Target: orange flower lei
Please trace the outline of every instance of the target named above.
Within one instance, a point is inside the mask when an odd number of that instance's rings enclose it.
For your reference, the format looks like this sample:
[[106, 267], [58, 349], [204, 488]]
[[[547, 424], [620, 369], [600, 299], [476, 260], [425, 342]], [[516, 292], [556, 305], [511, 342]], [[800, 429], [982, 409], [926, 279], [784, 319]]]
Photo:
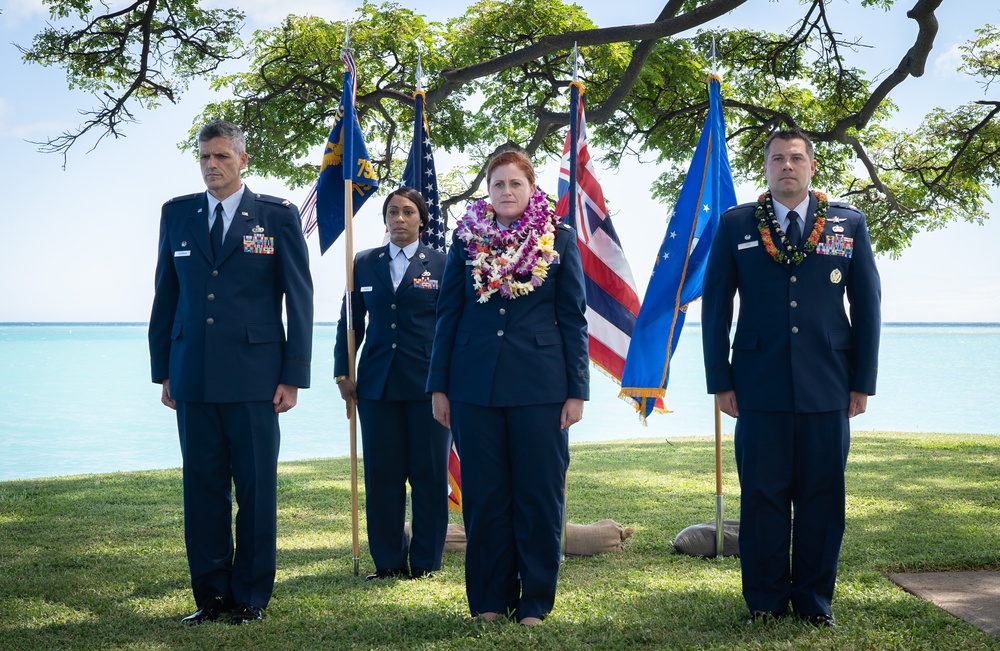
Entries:
[[[780, 264], [797, 265], [804, 261], [808, 254], [814, 252], [825, 227], [826, 217], [829, 205], [828, 196], [821, 192], [814, 192], [818, 202], [814, 227], [808, 238], [801, 248], [792, 246], [787, 239], [786, 235], [779, 225], [774, 213], [773, 200], [769, 190], [759, 195], [755, 213], [758, 222], [758, 226], [765, 249], [772, 258]], [[772, 227], [780, 237], [780, 243], [784, 251], [778, 248], [772, 238]]]

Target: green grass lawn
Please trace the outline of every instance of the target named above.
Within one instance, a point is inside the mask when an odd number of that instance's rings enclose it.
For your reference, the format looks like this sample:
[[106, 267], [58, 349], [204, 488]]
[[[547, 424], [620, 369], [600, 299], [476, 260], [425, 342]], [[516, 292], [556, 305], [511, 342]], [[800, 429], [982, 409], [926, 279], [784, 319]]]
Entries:
[[[748, 628], [737, 559], [696, 559], [673, 552], [672, 538], [687, 525], [714, 520], [714, 442], [703, 438], [573, 445], [569, 481], [569, 522], [584, 524], [607, 518], [636, 529], [624, 552], [565, 561], [554, 611], [542, 625], [531, 629], [508, 623], [485, 624], [467, 616], [461, 553], [446, 552], [443, 569], [431, 580], [366, 583], [362, 576], [373, 569], [366, 550], [362, 493], [360, 578], [353, 576], [348, 459], [316, 460], [281, 464], [279, 479], [278, 579], [264, 623], [238, 628], [219, 622], [188, 629], [178, 621], [193, 610], [183, 543], [180, 470], [0, 482], [0, 649], [249, 649], [302, 651], [308, 649], [781, 649], [880, 649], [919, 650], [1000, 649], [999, 641], [895, 586], [883, 575], [889, 571], [1000, 570], [1000, 439], [988, 436], [865, 433], [854, 437], [848, 471], [848, 519], [833, 610], [839, 626], [829, 631], [786, 620]], [[739, 491], [729, 438], [724, 443], [726, 517], [738, 517]]]

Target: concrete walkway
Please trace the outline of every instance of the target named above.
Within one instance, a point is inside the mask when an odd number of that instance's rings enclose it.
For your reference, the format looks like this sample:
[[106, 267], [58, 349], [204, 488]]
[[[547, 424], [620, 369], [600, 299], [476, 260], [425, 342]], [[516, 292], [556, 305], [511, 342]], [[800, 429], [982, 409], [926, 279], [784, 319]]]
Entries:
[[972, 624], [981, 630], [1000, 639], [1000, 572], [940, 572], [889, 574], [890, 579], [908, 592], [928, 600], [949, 613]]

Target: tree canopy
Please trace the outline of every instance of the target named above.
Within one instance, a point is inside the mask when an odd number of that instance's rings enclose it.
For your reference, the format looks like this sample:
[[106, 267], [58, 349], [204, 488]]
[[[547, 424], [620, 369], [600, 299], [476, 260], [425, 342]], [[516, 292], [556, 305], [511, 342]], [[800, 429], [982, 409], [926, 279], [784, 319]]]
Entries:
[[[723, 68], [723, 95], [734, 178], [763, 185], [761, 158], [764, 139], [776, 127], [799, 126], [815, 141], [820, 165], [815, 184], [866, 212], [876, 250], [898, 256], [917, 232], [938, 229], [955, 220], [982, 222], [990, 190], [1000, 182], [1000, 100], [971, 100], [955, 109], [936, 109], [914, 130], [891, 129], [893, 89], [923, 74], [946, 0], [915, 0], [907, 15], [919, 28], [908, 50], [887, 54], [887, 73], [875, 76], [848, 65], [846, 53], [865, 45], [850, 35], [852, 25], [835, 25], [826, 0], [802, 0], [788, 18], [792, 26], [784, 33], [720, 28], [715, 21], [728, 12], [763, 0], [668, 0], [648, 24], [597, 27], [580, 7], [555, 0], [478, 0], [462, 15], [439, 24], [395, 3], [365, 1], [350, 26], [350, 40], [359, 69], [357, 111], [383, 188], [397, 184], [410, 140], [418, 54], [426, 72], [427, 113], [435, 149], [465, 154], [473, 165], [442, 176], [445, 209], [478, 193], [486, 160], [497, 150], [517, 144], [537, 158], [560, 154], [566, 126], [573, 43], [582, 49], [590, 143], [607, 153], [602, 162], [614, 168], [625, 155], [652, 156], [666, 169], [651, 192], [668, 203], [675, 199], [707, 111], [706, 55], [714, 46]], [[241, 39], [244, 15], [239, 9], [208, 9], [198, 0], [136, 0], [116, 10], [84, 0], [45, 0], [54, 22], [21, 51], [25, 61], [66, 68], [69, 86], [92, 90], [99, 104], [79, 128], [42, 143], [42, 149], [65, 154], [87, 132], [116, 136], [133, 117], [132, 107], [177, 102], [190, 81], [209, 75], [223, 100], [206, 105], [195, 124], [218, 116], [244, 126], [258, 175], [276, 177], [297, 188], [313, 181], [320, 164], [309, 156], [326, 138], [340, 99], [342, 71], [338, 53], [344, 42], [346, 23], [290, 14], [281, 24]], [[1000, 76], [1000, 28], [985, 23], [962, 49], [961, 71], [980, 80], [987, 92]], [[887, 10], [896, 0], [859, 0], [869, 11]]]

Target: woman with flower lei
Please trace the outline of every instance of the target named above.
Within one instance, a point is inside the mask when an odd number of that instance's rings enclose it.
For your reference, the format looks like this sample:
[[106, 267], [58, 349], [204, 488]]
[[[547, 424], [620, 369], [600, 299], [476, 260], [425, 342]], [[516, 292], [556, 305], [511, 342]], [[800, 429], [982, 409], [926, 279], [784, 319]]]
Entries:
[[537, 190], [531, 162], [521, 153], [509, 151], [493, 157], [487, 168], [489, 199], [472, 203], [456, 229], [441, 285], [427, 391], [432, 393], [433, 416], [453, 431], [462, 464], [463, 516], [467, 533], [466, 564], [467, 597], [471, 613], [488, 621], [510, 616], [525, 625], [536, 625], [553, 607], [560, 562], [561, 527], [565, 479], [569, 461], [568, 428], [582, 418], [584, 401], [589, 398], [589, 369], [583, 272], [575, 232], [558, 222], [544, 194]]
[[502, 228], [492, 206], [483, 198], [470, 206], [456, 231], [456, 237], [464, 243], [472, 263], [473, 285], [480, 303], [486, 303], [495, 292], [506, 298], [514, 298], [529, 293], [542, 284], [547, 276], [549, 267], [558, 256], [554, 250], [556, 220], [544, 192], [537, 190], [530, 196], [527, 208], [518, 220]]

